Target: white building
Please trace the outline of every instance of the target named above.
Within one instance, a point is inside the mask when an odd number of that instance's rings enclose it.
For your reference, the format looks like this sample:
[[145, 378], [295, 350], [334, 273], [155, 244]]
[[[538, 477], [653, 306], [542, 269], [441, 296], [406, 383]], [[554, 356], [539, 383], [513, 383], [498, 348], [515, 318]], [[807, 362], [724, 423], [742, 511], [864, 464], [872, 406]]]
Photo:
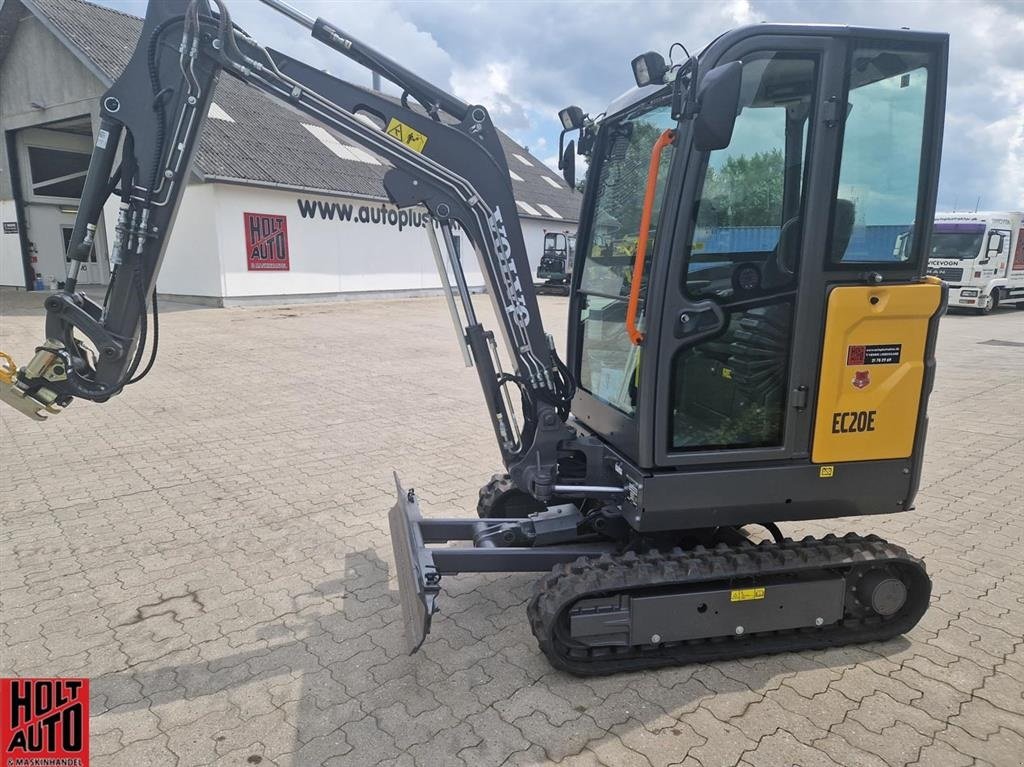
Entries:
[[[158, 282], [159, 293], [193, 301], [221, 305], [283, 297], [324, 297], [357, 293], [435, 290], [439, 283], [420, 211], [399, 211], [387, 203], [382, 183], [385, 164], [322, 126], [226, 76], [221, 78]], [[98, 115], [98, 99], [124, 68], [140, 34], [141, 19], [78, 0], [0, 0], [0, 125], [4, 138], [0, 151], [0, 285], [48, 288], [66, 274], [64, 254], [82, 189]], [[501, 135], [534, 274], [547, 231], [575, 232], [580, 199], [554, 172], [507, 136]], [[80, 281], [101, 286], [108, 280], [107, 232], [113, 232], [117, 199], [109, 201], [96, 239], [95, 262], [86, 265]], [[263, 262], [250, 257], [246, 234], [283, 217], [282, 257]], [[474, 257], [464, 260], [471, 284], [483, 284]]]

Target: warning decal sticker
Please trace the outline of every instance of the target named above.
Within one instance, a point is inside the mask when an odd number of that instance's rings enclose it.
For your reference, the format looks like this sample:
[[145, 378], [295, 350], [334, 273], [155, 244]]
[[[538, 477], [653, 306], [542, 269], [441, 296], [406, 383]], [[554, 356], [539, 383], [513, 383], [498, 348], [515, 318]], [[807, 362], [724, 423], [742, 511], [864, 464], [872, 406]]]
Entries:
[[248, 271], [290, 271], [290, 266], [286, 215], [262, 214], [245, 212], [244, 221]]
[[401, 142], [414, 151], [421, 153], [424, 149], [427, 142], [427, 137], [393, 117], [386, 128], [386, 133], [395, 139]]
[[735, 602], [761, 600], [765, 598], [765, 587], [755, 587], [757, 588], [738, 589], [732, 590], [730, 594], [730, 601]]
[[901, 357], [902, 344], [877, 344], [875, 345], [852, 345], [848, 347], [846, 366], [855, 366], [889, 364], [899, 364]]

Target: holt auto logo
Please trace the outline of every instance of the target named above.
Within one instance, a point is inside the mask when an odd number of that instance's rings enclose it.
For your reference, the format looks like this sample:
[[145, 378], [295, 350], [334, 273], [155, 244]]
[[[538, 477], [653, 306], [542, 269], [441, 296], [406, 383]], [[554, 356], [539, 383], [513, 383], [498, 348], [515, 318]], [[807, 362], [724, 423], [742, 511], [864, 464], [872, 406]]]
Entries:
[[89, 688], [88, 679], [72, 678], [2, 678], [0, 682], [0, 767], [89, 767]]
[[870, 378], [870, 373], [867, 369], [863, 371], [856, 371], [852, 383], [853, 386], [858, 389], [863, 389], [869, 386], [871, 381]]

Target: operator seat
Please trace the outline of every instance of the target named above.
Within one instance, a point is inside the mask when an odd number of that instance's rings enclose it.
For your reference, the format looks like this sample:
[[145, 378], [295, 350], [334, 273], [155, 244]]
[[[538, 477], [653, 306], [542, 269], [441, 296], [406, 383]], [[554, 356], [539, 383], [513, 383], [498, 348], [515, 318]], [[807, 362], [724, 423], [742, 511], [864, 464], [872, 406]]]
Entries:
[[838, 197], [835, 207], [831, 249], [831, 261], [836, 264], [842, 261], [851, 240], [855, 219], [855, 204], [849, 200]]
[[[727, 331], [722, 340], [730, 351], [725, 364], [735, 371], [733, 378], [744, 400], [763, 404], [784, 396], [786, 369], [788, 362], [792, 320], [792, 305], [788, 300], [770, 305], [751, 309]], [[772, 257], [766, 264], [764, 287], [767, 292], [783, 288], [795, 282], [802, 234], [799, 217], [793, 217], [781, 227], [779, 242]], [[855, 206], [851, 200], [837, 199], [831, 245], [833, 261], [841, 260], [850, 242], [855, 218]]]
[[[790, 300], [781, 300], [768, 305], [752, 308], [731, 317], [721, 336], [699, 345], [693, 356], [684, 354], [685, 366], [676, 386], [689, 386], [689, 396], [679, 395], [678, 400], [690, 404], [689, 425], [692, 430], [700, 424], [726, 442], [735, 441], [764, 445], [780, 444], [782, 414], [787, 398], [787, 369], [791, 352], [794, 303]], [[792, 217], [780, 228], [779, 241], [764, 265], [761, 292], [767, 296], [796, 286], [802, 234], [801, 217]], [[833, 261], [841, 260], [851, 241], [856, 209], [851, 200], [837, 199], [830, 247]], [[692, 438], [700, 436], [675, 434], [676, 441]]]
[[[765, 265], [763, 287], [767, 289], [779, 288], [791, 281], [798, 264], [802, 237], [801, 217], [795, 216], [786, 221], [782, 226], [777, 244]], [[841, 262], [851, 241], [855, 218], [855, 204], [848, 199], [838, 198], [836, 202], [831, 242], [831, 262]]]

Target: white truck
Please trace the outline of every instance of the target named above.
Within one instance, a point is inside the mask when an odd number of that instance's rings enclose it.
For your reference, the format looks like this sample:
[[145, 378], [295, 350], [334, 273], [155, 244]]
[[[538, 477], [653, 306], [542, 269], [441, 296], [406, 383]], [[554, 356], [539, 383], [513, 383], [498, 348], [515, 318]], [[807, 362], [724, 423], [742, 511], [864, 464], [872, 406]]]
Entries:
[[1000, 304], [1014, 304], [1024, 308], [1024, 212], [939, 213], [935, 215], [927, 273], [939, 277], [949, 285], [948, 303], [951, 308], [973, 309], [982, 314], [988, 314]]

